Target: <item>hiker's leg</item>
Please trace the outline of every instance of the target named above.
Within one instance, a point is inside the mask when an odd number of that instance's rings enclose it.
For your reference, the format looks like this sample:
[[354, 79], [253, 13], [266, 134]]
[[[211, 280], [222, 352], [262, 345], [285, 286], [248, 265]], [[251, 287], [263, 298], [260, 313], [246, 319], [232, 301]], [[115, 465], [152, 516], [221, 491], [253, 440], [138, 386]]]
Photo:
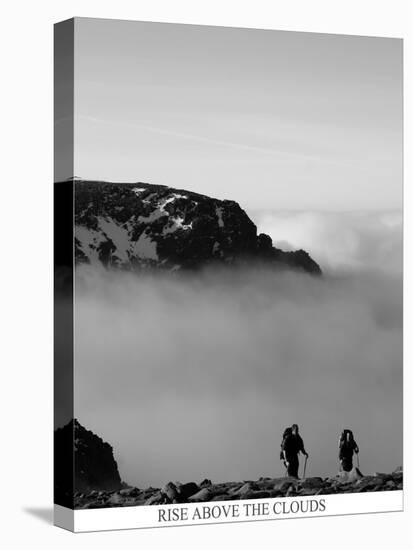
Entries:
[[298, 456], [296, 455], [292, 457], [291, 458], [289, 462], [289, 470], [288, 474], [290, 477], [294, 477], [297, 478], [298, 476], [298, 471], [299, 465]]
[[345, 457], [342, 462], [343, 470], [347, 472], [351, 471], [353, 467], [352, 461], [352, 457]]
[[290, 477], [292, 476], [293, 466], [293, 457], [289, 456], [287, 456], [287, 464], [288, 462], [287, 469], [287, 476]]

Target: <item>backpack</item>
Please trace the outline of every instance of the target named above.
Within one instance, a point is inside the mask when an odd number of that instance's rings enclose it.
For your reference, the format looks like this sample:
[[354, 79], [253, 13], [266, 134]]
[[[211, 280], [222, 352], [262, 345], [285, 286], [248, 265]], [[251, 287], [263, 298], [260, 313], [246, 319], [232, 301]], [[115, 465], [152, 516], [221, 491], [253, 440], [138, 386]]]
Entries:
[[298, 452], [296, 439], [293, 434], [291, 428], [287, 428], [284, 432], [283, 436], [283, 440], [281, 446], [282, 451], [284, 451], [288, 454], [295, 454]]
[[287, 427], [284, 431], [282, 437], [281, 447], [280, 456], [281, 461], [284, 457], [283, 453], [286, 448], [286, 443], [288, 439], [292, 434], [292, 430], [291, 427]]
[[354, 440], [354, 438], [352, 430], [348, 429], [344, 429], [341, 434], [340, 438], [340, 442], [344, 442], [347, 441], [347, 435], [351, 436], [349, 437], [350, 441]]
[[287, 427], [287, 429], [286, 427], [283, 433], [282, 439], [284, 442], [284, 440], [289, 434], [290, 436], [292, 432], [292, 428], [291, 427]]
[[346, 429], [341, 433], [339, 444], [340, 452], [343, 454], [347, 454], [352, 453], [355, 446], [354, 438], [352, 430]]

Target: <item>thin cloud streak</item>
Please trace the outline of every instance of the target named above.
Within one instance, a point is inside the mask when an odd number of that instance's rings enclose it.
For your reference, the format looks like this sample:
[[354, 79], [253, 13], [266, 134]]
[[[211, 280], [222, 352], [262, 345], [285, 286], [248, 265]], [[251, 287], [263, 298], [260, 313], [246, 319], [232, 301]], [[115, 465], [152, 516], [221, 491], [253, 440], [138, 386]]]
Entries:
[[129, 123], [124, 121], [106, 120], [84, 115], [78, 115], [77, 119], [87, 120], [94, 123], [99, 124], [129, 128], [137, 130], [142, 130], [161, 135], [163, 135], [185, 140], [189, 140], [218, 146], [235, 148], [244, 151], [249, 151], [276, 156], [299, 159], [316, 160], [328, 164], [337, 164], [337, 161], [316, 155], [294, 153], [290, 151], [285, 151], [278, 149], [249, 145], [245, 143], [238, 143], [211, 138], [204, 136], [181, 132], [173, 130], [135, 123]]

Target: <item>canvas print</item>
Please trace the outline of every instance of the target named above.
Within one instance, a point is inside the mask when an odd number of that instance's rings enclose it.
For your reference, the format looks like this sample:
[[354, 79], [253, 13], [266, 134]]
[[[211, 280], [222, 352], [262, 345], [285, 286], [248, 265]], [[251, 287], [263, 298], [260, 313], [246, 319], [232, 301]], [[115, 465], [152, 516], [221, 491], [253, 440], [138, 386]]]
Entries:
[[[154, 524], [224, 520], [237, 509], [245, 520], [257, 515], [318, 513], [347, 494], [362, 499], [364, 493], [375, 493], [378, 499], [403, 495], [402, 222], [402, 43], [399, 39], [77, 18], [56, 26], [55, 81], [55, 260], [56, 264], [55, 503], [63, 508], [91, 516], [109, 508], [154, 513]], [[345, 512], [358, 511], [358, 499]]]

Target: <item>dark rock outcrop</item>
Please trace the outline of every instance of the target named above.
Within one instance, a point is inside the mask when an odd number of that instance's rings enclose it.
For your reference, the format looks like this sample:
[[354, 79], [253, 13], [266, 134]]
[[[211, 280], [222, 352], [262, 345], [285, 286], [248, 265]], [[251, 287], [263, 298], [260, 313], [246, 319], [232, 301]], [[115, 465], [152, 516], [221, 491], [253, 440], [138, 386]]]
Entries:
[[144, 183], [129, 184], [75, 180], [75, 263], [97, 263], [129, 269], [158, 268], [174, 271], [200, 268], [213, 264], [224, 265], [264, 263], [274, 267], [300, 270], [313, 274], [321, 274], [320, 266], [303, 250], [285, 252], [273, 246], [271, 238], [264, 234], [257, 235], [257, 227], [235, 201], [216, 199], [188, 191]]
[[74, 495], [82, 493], [92, 494], [94, 498], [98, 498], [102, 491], [121, 491], [120, 497], [125, 496], [122, 492], [123, 487], [111, 445], [105, 442], [91, 431], [87, 430], [76, 419], [56, 430], [54, 436], [55, 492], [55, 502], [62, 505], [73, 508]]
[[[299, 480], [294, 478], [278, 478], [262, 477], [257, 481], [250, 481], [219, 483], [202, 482], [198, 485], [194, 483], [182, 485], [178, 483], [167, 483], [163, 489], [149, 488], [145, 490], [126, 493], [121, 491], [115, 492], [86, 493], [76, 496], [76, 508], [94, 508], [120, 506], [132, 506], [166, 504], [188, 502], [207, 502], [272, 498], [279, 498], [293, 496], [302, 496], [385, 491], [403, 490], [403, 471], [399, 469], [389, 474], [377, 473], [371, 476], [363, 476], [358, 473], [351, 476], [338, 475], [331, 478], [311, 477]], [[183, 488], [187, 486], [189, 490], [185, 492]]]

